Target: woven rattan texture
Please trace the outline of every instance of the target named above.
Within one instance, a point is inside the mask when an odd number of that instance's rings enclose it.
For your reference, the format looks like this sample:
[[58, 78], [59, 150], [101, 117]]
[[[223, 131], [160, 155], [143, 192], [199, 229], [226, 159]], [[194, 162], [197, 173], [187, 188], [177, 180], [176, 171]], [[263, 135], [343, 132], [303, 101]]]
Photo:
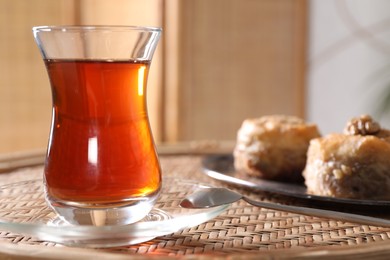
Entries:
[[[234, 204], [225, 212], [217, 218], [193, 228], [155, 239], [151, 241], [137, 245], [106, 249], [96, 249], [103, 252], [118, 252], [132, 254], [145, 254], [175, 256], [191, 254], [202, 254], [213, 255], [237, 253], [247, 253], [268, 250], [291, 248], [320, 247], [332, 245], [336, 246], [351, 245], [360, 245], [388, 240], [390, 236], [390, 229], [343, 222], [259, 208], [248, 205], [243, 200]], [[201, 170], [201, 156], [161, 156], [161, 162], [164, 175], [179, 178], [195, 180], [217, 186], [225, 185], [204, 175]], [[23, 180], [40, 178], [42, 171], [42, 167], [34, 167], [0, 175], [0, 184]], [[21, 244], [28, 244], [44, 246], [60, 246], [53, 243], [42, 241], [32, 238], [10, 233], [5, 230], [0, 230], [0, 241], [6, 241]], [[260, 199], [274, 199], [262, 194], [256, 194], [243, 190], [239, 190], [247, 195]]]

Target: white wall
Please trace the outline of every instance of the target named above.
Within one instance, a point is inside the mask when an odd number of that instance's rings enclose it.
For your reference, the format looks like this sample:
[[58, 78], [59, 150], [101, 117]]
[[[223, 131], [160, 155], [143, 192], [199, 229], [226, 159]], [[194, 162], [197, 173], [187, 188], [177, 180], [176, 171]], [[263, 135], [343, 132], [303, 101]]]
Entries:
[[390, 93], [390, 0], [310, 0], [310, 6], [308, 80], [308, 88], [307, 119], [318, 124], [323, 134], [334, 132], [341, 132], [349, 118], [365, 113], [371, 114], [385, 126], [390, 127], [390, 111], [387, 116], [380, 118], [376, 112], [387, 88]]

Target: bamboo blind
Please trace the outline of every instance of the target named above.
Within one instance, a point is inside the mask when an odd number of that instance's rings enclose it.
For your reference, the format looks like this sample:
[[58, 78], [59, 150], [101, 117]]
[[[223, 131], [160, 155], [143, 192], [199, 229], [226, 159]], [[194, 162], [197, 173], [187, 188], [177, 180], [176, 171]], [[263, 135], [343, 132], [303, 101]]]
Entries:
[[148, 83], [148, 105], [151, 124], [157, 143], [197, 140], [233, 140], [241, 122], [246, 118], [276, 113], [304, 116], [304, 75], [306, 20], [306, 0], [285, 1], [281, 0], [216, 0], [212, 1], [202, 0], [193, 1], [167, 0], [146, 1], [138, 0], [118, 0], [114, 2], [101, 0], [64, 0], [60, 1], [42, 0], [0, 0], [1, 37], [0, 48], [0, 153], [46, 147], [49, 132], [51, 107], [50, 87], [44, 66], [32, 36], [31, 27], [37, 25], [79, 24], [140, 25], [163, 27], [163, 36], [153, 60]]

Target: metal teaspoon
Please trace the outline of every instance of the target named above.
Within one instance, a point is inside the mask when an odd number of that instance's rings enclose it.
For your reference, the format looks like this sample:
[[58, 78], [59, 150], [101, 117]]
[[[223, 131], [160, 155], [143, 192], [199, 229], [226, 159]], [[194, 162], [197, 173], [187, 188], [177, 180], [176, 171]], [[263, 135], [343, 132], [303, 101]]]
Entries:
[[192, 208], [196, 209], [213, 207], [232, 203], [241, 199], [254, 206], [270, 209], [319, 217], [322, 217], [363, 224], [386, 227], [390, 227], [390, 220], [356, 214], [314, 208], [298, 206], [286, 205], [274, 203], [258, 201], [253, 200], [238, 193], [225, 188], [205, 188], [190, 195], [181, 201], [180, 206], [184, 208]]

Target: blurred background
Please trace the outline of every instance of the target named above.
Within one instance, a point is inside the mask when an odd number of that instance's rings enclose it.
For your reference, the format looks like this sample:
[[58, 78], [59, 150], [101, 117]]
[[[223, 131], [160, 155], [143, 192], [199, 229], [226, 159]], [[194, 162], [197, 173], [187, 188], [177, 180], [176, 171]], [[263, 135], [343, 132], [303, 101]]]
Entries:
[[158, 26], [163, 28], [163, 36], [153, 60], [148, 83], [148, 105], [151, 124], [157, 144], [210, 140], [235, 140], [237, 131], [244, 119], [271, 114], [296, 115], [318, 124], [322, 133], [340, 132], [349, 118], [365, 113], [371, 114], [384, 125], [389, 125], [390, 117], [387, 113], [390, 96], [390, 0], [216, 0], [118, 0], [114, 1], [96, 0], [0, 0], [0, 153], [46, 148], [50, 125], [51, 107], [51, 91], [43, 62], [33, 39], [31, 27], [40, 25], [126, 25]]

